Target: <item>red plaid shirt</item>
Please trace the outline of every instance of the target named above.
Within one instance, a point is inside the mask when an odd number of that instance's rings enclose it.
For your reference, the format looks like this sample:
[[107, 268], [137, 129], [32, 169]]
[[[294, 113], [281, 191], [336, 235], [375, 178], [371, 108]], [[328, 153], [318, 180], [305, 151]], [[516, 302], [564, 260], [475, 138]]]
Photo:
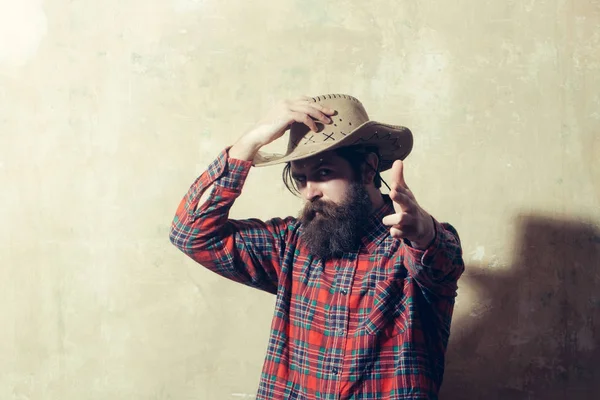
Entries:
[[[361, 250], [324, 263], [309, 254], [302, 240], [302, 225], [294, 218], [232, 220], [228, 218], [229, 209], [240, 194], [252, 162], [230, 159], [226, 148], [201, 176], [194, 182], [177, 209], [170, 233], [170, 241], [191, 258], [222, 277], [277, 295], [268, 348], [257, 395], [257, 399], [436, 399], [442, 381], [457, 282], [464, 269], [459, 237], [453, 226], [435, 221], [436, 237], [432, 245], [424, 251], [412, 248], [410, 242], [393, 239], [381, 219], [394, 212], [390, 199], [386, 195], [386, 204], [372, 215]], [[201, 194], [213, 183], [212, 195], [197, 208]]]

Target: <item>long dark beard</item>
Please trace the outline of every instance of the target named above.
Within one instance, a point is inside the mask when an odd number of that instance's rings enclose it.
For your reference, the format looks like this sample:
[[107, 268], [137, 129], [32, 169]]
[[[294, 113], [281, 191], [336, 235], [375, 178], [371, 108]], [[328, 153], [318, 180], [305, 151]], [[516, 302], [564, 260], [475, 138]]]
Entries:
[[301, 238], [306, 244], [310, 253], [317, 258], [324, 259], [341, 257], [344, 253], [357, 251], [361, 243], [361, 239], [364, 234], [365, 226], [370, 214], [372, 205], [367, 191], [361, 183], [351, 183], [348, 192], [348, 197], [342, 204], [338, 205], [318, 199], [308, 203], [300, 212], [299, 219], [302, 223], [302, 234]]

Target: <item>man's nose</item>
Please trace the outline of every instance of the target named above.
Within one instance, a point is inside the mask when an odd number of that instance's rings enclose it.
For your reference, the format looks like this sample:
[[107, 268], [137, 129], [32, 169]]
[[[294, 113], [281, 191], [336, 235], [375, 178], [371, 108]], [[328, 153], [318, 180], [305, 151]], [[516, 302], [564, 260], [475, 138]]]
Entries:
[[308, 181], [306, 184], [305, 190], [304, 192], [304, 196], [307, 201], [313, 201], [317, 199], [322, 197], [322, 193], [320, 189], [319, 190], [318, 185], [316, 185], [312, 182]]

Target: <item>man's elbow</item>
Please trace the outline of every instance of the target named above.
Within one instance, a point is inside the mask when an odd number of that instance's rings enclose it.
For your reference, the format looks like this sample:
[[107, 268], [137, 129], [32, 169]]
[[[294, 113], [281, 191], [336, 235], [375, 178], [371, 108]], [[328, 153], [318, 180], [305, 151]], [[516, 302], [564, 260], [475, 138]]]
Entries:
[[189, 235], [185, 235], [183, 231], [179, 229], [173, 224], [170, 229], [169, 238], [170, 242], [176, 247], [184, 252], [184, 249], [188, 247], [189, 241]]
[[204, 257], [204, 253], [212, 251], [213, 252], [218, 251], [219, 246], [215, 246], [214, 237], [209, 236], [202, 234], [196, 229], [189, 227], [179, 227], [174, 223], [170, 230], [169, 239], [172, 244], [185, 254], [197, 260], [200, 257]]

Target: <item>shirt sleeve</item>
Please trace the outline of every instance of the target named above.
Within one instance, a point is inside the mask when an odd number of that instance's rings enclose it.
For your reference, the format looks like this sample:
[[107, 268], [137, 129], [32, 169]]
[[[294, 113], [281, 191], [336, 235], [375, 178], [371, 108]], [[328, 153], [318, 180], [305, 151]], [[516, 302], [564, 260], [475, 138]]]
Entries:
[[[179, 205], [171, 225], [170, 240], [177, 248], [195, 261], [212, 271], [228, 279], [275, 294], [277, 289], [288, 226], [294, 220], [290, 217], [284, 219], [276, 218], [264, 222], [258, 219], [236, 220], [229, 219], [229, 210], [239, 195], [253, 162], [229, 158], [227, 147], [193, 183]], [[210, 196], [203, 204], [198, 206], [201, 195], [213, 184]]]
[[460, 239], [456, 229], [448, 223], [441, 223], [433, 218], [436, 235], [434, 240], [427, 249], [422, 250], [412, 247], [409, 241], [404, 239], [405, 249], [404, 253], [405, 265], [409, 273], [422, 288], [435, 295], [447, 297], [457, 297], [457, 281], [464, 271], [464, 264]]

